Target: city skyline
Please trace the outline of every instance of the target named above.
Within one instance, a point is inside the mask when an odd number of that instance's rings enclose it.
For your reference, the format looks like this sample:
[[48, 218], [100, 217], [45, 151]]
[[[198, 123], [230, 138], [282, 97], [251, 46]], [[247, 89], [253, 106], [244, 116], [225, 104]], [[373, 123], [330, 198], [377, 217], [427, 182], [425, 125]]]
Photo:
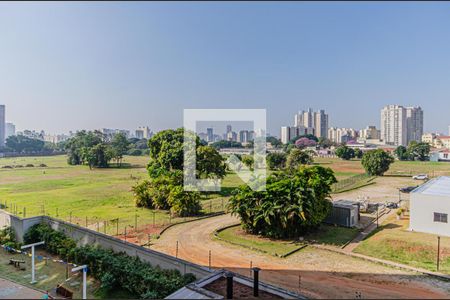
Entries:
[[[391, 103], [402, 105], [419, 105], [433, 117], [426, 121], [424, 131], [447, 132], [449, 112], [441, 108], [447, 101], [450, 92], [447, 82], [450, 69], [446, 58], [450, 48], [450, 42], [444, 38], [450, 34], [449, 3], [434, 3], [426, 6], [412, 3], [373, 4], [367, 3], [329, 4], [299, 3], [263, 4], [237, 3], [233, 5], [225, 3], [95, 3], [82, 6], [77, 4], [24, 4], [6, 3], [0, 12], [0, 31], [3, 41], [0, 75], [0, 102], [8, 106], [8, 121], [16, 124], [19, 130], [34, 128], [54, 133], [97, 128], [131, 128], [147, 123], [154, 131], [182, 126], [182, 114], [184, 108], [267, 108], [268, 132], [279, 136], [279, 128], [292, 119], [291, 112], [303, 107], [315, 106], [333, 113], [329, 126], [363, 128], [370, 124], [378, 124], [379, 109]], [[100, 20], [102, 25], [93, 27]]]

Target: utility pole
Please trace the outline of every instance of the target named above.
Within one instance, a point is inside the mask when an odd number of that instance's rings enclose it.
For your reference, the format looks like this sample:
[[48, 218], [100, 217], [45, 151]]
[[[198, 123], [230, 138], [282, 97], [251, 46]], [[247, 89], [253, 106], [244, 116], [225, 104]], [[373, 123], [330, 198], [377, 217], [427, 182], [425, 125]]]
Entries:
[[437, 254], [437, 271], [439, 271], [440, 255], [440, 236], [437, 237], [438, 241]]

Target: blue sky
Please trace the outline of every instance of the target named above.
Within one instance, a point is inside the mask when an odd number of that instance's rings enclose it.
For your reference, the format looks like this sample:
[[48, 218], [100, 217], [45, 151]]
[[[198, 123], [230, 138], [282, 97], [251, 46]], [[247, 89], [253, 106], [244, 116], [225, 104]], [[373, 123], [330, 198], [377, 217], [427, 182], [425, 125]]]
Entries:
[[450, 121], [450, 3], [353, 3], [245, 2], [133, 3], [0, 3], [0, 103], [7, 104], [7, 119], [21, 128], [41, 129], [55, 133], [84, 128], [134, 128], [140, 125], [147, 125], [156, 130], [182, 125], [183, 108], [267, 108], [269, 133], [278, 135], [280, 126], [292, 124], [295, 111], [309, 108], [324, 108], [330, 115], [330, 125], [360, 128], [370, 124], [379, 125], [380, 108], [387, 104], [421, 105], [425, 113], [425, 130], [446, 132]]

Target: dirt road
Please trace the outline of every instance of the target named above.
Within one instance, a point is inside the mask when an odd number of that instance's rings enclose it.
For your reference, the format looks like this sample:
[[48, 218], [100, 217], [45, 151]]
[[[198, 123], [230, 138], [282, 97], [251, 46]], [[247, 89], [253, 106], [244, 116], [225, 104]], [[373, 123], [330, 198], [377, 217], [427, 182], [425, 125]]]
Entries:
[[179, 243], [179, 257], [198, 264], [209, 266], [209, 251], [211, 251], [212, 268], [226, 268], [248, 276], [250, 263], [263, 269], [261, 273], [262, 280], [285, 288], [312, 298], [355, 298], [356, 292], [361, 292], [363, 298], [448, 298], [450, 294], [450, 284], [443, 282], [415, 273], [393, 269], [384, 266], [320, 249], [307, 248], [284, 259], [274, 257], [221, 242], [213, 239], [213, 232], [218, 228], [236, 223], [237, 219], [228, 215], [216, 217], [175, 226], [165, 232], [152, 248], [175, 256], [177, 240]]
[[[424, 182], [415, 180], [409, 177], [378, 177], [374, 180], [375, 184], [370, 185], [354, 190], [346, 192], [335, 194], [332, 195], [333, 200], [346, 199], [351, 200], [355, 200], [359, 197], [361, 198], [368, 197], [369, 202], [397, 202], [399, 199], [399, 193], [398, 189], [402, 187], [419, 185]], [[409, 194], [400, 193], [401, 200], [409, 200]]]

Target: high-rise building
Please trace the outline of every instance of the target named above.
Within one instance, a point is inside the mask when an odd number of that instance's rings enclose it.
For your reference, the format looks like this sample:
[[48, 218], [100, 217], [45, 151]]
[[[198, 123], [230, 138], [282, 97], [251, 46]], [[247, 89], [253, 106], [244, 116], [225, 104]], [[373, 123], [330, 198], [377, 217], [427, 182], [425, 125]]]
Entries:
[[139, 139], [150, 139], [152, 135], [152, 133], [148, 126], [144, 126], [142, 127], [138, 127], [135, 131], [135, 137]]
[[243, 143], [248, 143], [250, 140], [250, 135], [248, 130], [242, 130], [239, 132], [238, 141], [238, 142]]
[[226, 128], [226, 132], [227, 134], [232, 131], [232, 126], [231, 125], [227, 125]]
[[281, 127], [281, 142], [284, 144], [286, 144], [291, 140], [300, 135], [304, 135], [303, 134], [299, 134], [299, 128], [303, 128], [304, 129], [306, 127], [287, 126], [283, 126], [285, 127]]
[[320, 111], [314, 113], [314, 124], [315, 136], [318, 138], [323, 137], [327, 137], [328, 125], [328, 117], [327, 113], [326, 115], [324, 110], [318, 110]]
[[12, 123], [6, 123], [5, 132], [5, 137], [6, 139], [11, 136], [14, 136], [16, 133], [16, 129], [14, 124]]
[[207, 128], [207, 142], [214, 142], [214, 137], [213, 128]]
[[423, 134], [423, 110], [419, 107], [407, 107], [406, 110], [407, 133], [407, 144], [409, 144], [409, 142], [414, 141], [420, 142]]
[[294, 117], [294, 126], [299, 127], [312, 128], [313, 130], [308, 131], [314, 131], [314, 135], [317, 137], [327, 137], [328, 126], [328, 116], [323, 109], [316, 112], [313, 112], [311, 108], [309, 108], [308, 111], [299, 111]]
[[405, 107], [397, 105], [387, 105], [381, 111], [381, 139], [387, 144], [398, 146], [400, 145], [407, 146], [412, 141], [420, 141], [423, 134], [423, 110], [419, 107]]
[[5, 109], [5, 105], [0, 105], [0, 147], [4, 147], [5, 145]]

